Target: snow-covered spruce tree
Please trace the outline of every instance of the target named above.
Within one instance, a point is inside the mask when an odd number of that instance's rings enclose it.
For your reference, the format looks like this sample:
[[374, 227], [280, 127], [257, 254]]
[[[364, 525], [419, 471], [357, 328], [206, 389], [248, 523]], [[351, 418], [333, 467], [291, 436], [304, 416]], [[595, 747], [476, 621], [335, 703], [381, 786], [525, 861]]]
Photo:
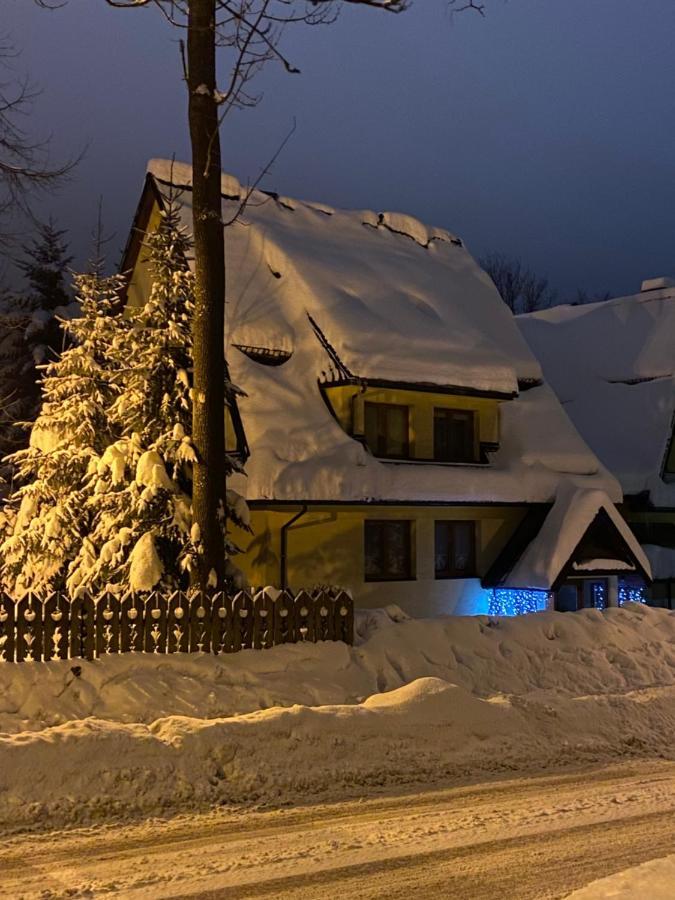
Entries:
[[42, 409], [30, 432], [29, 446], [7, 458], [16, 467], [20, 486], [9, 498], [8, 505], [16, 514], [0, 548], [0, 569], [4, 588], [17, 597], [31, 589], [43, 591], [65, 587], [68, 568], [81, 551], [92, 523], [92, 507], [86, 502], [91, 490], [91, 481], [104, 451], [114, 438], [108, 414], [117, 390], [111, 379], [115, 348], [128, 326], [121, 313], [120, 294], [125, 282], [121, 276], [103, 277], [97, 269], [90, 273], [75, 276], [75, 292], [81, 308], [80, 317], [61, 323], [72, 345], [57, 359], [47, 364], [41, 384]]
[[[145, 305], [128, 311], [129, 326], [115, 345], [113, 370], [117, 395], [109, 410], [110, 425], [119, 436], [103, 453], [86, 502], [93, 525], [69, 571], [68, 588], [73, 594], [83, 590], [140, 591], [186, 587], [197, 573], [201, 543], [198, 527], [192, 523], [192, 479], [195, 451], [191, 438], [193, 392], [191, 385], [192, 359], [192, 326], [194, 277], [186, 262], [191, 252], [189, 236], [181, 226], [174, 198], [169, 197], [159, 229], [146, 237], [145, 246], [152, 286]], [[247, 511], [240, 498], [230, 492], [227, 518], [245, 526]], [[228, 555], [237, 549], [226, 539]], [[230, 398], [236, 389], [227, 384], [227, 392]]]
[[18, 264], [27, 282], [27, 299], [32, 309], [32, 316], [25, 337], [29, 349], [36, 365], [42, 365], [63, 349], [63, 341], [67, 334], [60, 328], [57, 313], [63, 314], [71, 299], [67, 288], [68, 268], [73, 259], [68, 252], [65, 230], [56, 228], [55, 222], [51, 219], [37, 226], [37, 233], [33, 240], [23, 248], [24, 259]]
[[56, 316], [74, 312], [66, 286], [67, 270], [72, 258], [68, 254], [65, 231], [57, 229], [52, 220], [45, 224], [38, 225], [35, 237], [23, 248], [24, 259], [18, 263], [27, 281], [27, 289], [22, 293], [6, 292], [0, 296], [0, 457], [4, 457], [27, 444], [27, 430], [14, 425], [18, 420], [32, 422], [38, 414], [40, 404], [39, 371], [37, 367], [54, 358], [63, 347], [64, 335]]

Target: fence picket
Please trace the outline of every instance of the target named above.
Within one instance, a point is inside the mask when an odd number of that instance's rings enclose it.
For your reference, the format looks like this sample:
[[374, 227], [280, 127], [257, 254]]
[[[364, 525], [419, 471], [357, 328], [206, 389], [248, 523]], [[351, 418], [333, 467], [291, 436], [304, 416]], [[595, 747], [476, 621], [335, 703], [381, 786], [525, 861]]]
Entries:
[[18, 602], [16, 609], [16, 617], [15, 621], [16, 633], [15, 653], [17, 663], [25, 660], [38, 661], [42, 659], [42, 624], [43, 609], [42, 604], [34, 594], [29, 593]]
[[139, 651], [144, 650], [144, 605], [142, 600], [138, 595], [128, 594], [123, 597], [120, 607], [120, 644], [122, 652]]
[[295, 623], [295, 607], [293, 597], [286, 591], [281, 591], [274, 601], [274, 644], [279, 644], [295, 642], [296, 638]]
[[13, 662], [15, 659], [15, 621], [16, 605], [14, 600], [4, 593], [0, 593], [0, 661]]
[[251, 648], [253, 637], [253, 601], [251, 595], [245, 591], [240, 591], [235, 595], [232, 608], [233, 626], [233, 632], [232, 645], [234, 651]]
[[177, 591], [169, 595], [168, 600], [167, 633], [167, 653], [174, 653], [179, 652], [186, 653], [189, 649], [190, 626], [189, 622], [190, 604], [189, 599], [183, 592]]
[[334, 640], [342, 641], [348, 644], [353, 644], [354, 624], [354, 607], [352, 597], [344, 591], [340, 591], [335, 598], [334, 611]]
[[274, 601], [264, 588], [256, 594], [253, 599], [253, 624], [252, 645], [254, 649], [265, 649], [271, 647], [274, 641]]
[[69, 655], [72, 659], [76, 657], [93, 660], [95, 655], [95, 608], [93, 599], [88, 594], [72, 599], [70, 606], [69, 649]]
[[315, 642], [315, 606], [313, 598], [306, 591], [300, 590], [295, 598], [294, 606], [296, 633], [296, 638], [297, 642]]
[[232, 616], [230, 600], [225, 593], [219, 592], [212, 598], [211, 611], [211, 651], [215, 654], [231, 652], [232, 644]]
[[190, 652], [209, 652], [211, 648], [211, 600], [203, 591], [197, 591], [190, 598], [190, 627], [189, 648]]
[[315, 638], [316, 641], [328, 641], [334, 639], [335, 623], [334, 619], [335, 605], [335, 601], [332, 595], [327, 591], [319, 591], [314, 598], [314, 604], [315, 614], [314, 618]]
[[167, 647], [167, 599], [157, 592], [152, 592], [145, 598], [144, 621], [144, 651], [151, 653], [166, 653]]
[[67, 598], [61, 593], [51, 593], [44, 602], [43, 619], [43, 631], [42, 635], [44, 660], [67, 659], [69, 651], [70, 617], [70, 604]]

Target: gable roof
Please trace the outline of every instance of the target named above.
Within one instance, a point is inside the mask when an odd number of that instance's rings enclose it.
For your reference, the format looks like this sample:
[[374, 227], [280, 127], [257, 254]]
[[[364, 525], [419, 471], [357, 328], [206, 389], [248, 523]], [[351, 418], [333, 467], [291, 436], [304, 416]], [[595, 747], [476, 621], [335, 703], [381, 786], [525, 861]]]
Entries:
[[547, 512], [534, 508], [503, 553], [484, 581], [485, 586], [504, 584], [515, 587], [550, 591], [557, 588], [560, 582], [569, 576], [629, 572], [639, 574], [649, 579], [651, 575], [650, 563], [642, 548], [608, 496], [603, 491], [580, 489], [571, 483], [562, 483], [553, 505]]
[[[457, 237], [400, 214], [340, 210], [254, 190], [243, 217], [225, 231], [227, 278], [227, 354], [233, 381], [248, 394], [239, 405], [251, 454], [246, 467], [247, 477], [235, 476], [232, 486], [252, 499], [288, 501], [517, 502], [552, 501], [561, 475], [571, 475], [581, 486], [601, 487], [619, 499], [619, 485], [601, 466], [571, 425], [548, 386], [541, 383], [541, 370], [492, 284]], [[516, 397], [501, 404], [501, 445], [488, 468], [382, 463], [346, 434], [327, 410], [316, 381], [340, 366], [356, 377], [454, 388]], [[166, 193], [170, 184], [183, 188], [179, 201], [185, 226], [191, 227], [190, 167], [153, 160], [148, 167], [153, 190]], [[223, 175], [224, 220], [231, 219], [244, 193], [236, 179]], [[264, 364], [264, 350], [271, 354], [276, 365]], [[519, 384], [536, 385], [519, 393]]]
[[556, 392], [566, 411], [582, 435], [601, 460], [619, 478], [625, 495], [648, 493], [652, 503], [663, 506], [675, 506], [675, 484], [667, 484], [660, 475], [672, 435], [675, 404], [675, 287], [664, 287], [644, 291], [640, 294], [582, 306], [562, 306], [518, 317], [520, 329], [543, 367], [545, 376]]

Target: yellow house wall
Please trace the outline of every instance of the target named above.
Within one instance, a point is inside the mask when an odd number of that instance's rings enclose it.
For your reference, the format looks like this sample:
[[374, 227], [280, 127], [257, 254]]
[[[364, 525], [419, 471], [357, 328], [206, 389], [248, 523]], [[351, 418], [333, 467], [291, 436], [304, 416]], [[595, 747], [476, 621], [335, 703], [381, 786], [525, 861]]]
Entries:
[[[288, 586], [294, 590], [324, 584], [340, 586], [352, 591], [357, 607], [374, 607], [395, 603], [412, 615], [461, 614], [487, 613], [488, 592], [481, 590], [478, 579], [434, 579], [434, 521], [444, 519], [476, 520], [477, 524], [477, 566], [479, 575], [483, 575], [502, 549], [525, 514], [525, 508], [511, 507], [313, 507], [288, 530]], [[414, 580], [401, 582], [364, 582], [364, 519], [408, 519], [412, 521]], [[302, 508], [298, 505], [280, 509], [252, 509], [252, 535], [235, 529], [233, 539], [245, 551], [234, 560], [243, 571], [248, 583], [255, 586], [280, 583], [281, 527]]]
[[409, 410], [409, 441], [411, 458], [432, 459], [434, 451], [433, 424], [435, 407], [474, 411], [478, 423], [475, 436], [475, 452], [478, 459], [478, 446], [481, 442], [497, 443], [499, 439], [499, 402], [494, 399], [441, 393], [416, 391], [401, 389], [368, 387], [365, 391], [352, 385], [325, 388], [325, 393], [341, 425], [348, 434], [363, 435], [363, 406], [365, 402], [389, 403], [407, 406]]
[[[133, 315], [133, 309], [144, 305], [149, 294], [152, 286], [148, 262], [147, 252], [142, 245], [132, 271], [127, 293], [127, 303], [126, 310], [129, 315]], [[146, 232], [151, 233], [157, 230], [161, 219], [159, 206], [154, 202], [149, 218]]]

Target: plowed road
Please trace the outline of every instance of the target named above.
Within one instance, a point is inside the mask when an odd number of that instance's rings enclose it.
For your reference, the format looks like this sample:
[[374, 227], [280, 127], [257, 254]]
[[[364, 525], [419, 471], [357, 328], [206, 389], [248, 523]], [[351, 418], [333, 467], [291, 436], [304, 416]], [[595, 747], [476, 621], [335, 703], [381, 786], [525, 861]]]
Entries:
[[121, 896], [131, 898], [303, 898], [307, 900], [367, 898], [459, 898], [494, 900], [561, 897], [595, 879], [675, 851], [675, 762], [643, 761], [577, 773], [480, 784], [277, 811], [249, 812], [222, 811], [122, 826], [92, 828], [0, 838], [0, 897], [78, 897]]

